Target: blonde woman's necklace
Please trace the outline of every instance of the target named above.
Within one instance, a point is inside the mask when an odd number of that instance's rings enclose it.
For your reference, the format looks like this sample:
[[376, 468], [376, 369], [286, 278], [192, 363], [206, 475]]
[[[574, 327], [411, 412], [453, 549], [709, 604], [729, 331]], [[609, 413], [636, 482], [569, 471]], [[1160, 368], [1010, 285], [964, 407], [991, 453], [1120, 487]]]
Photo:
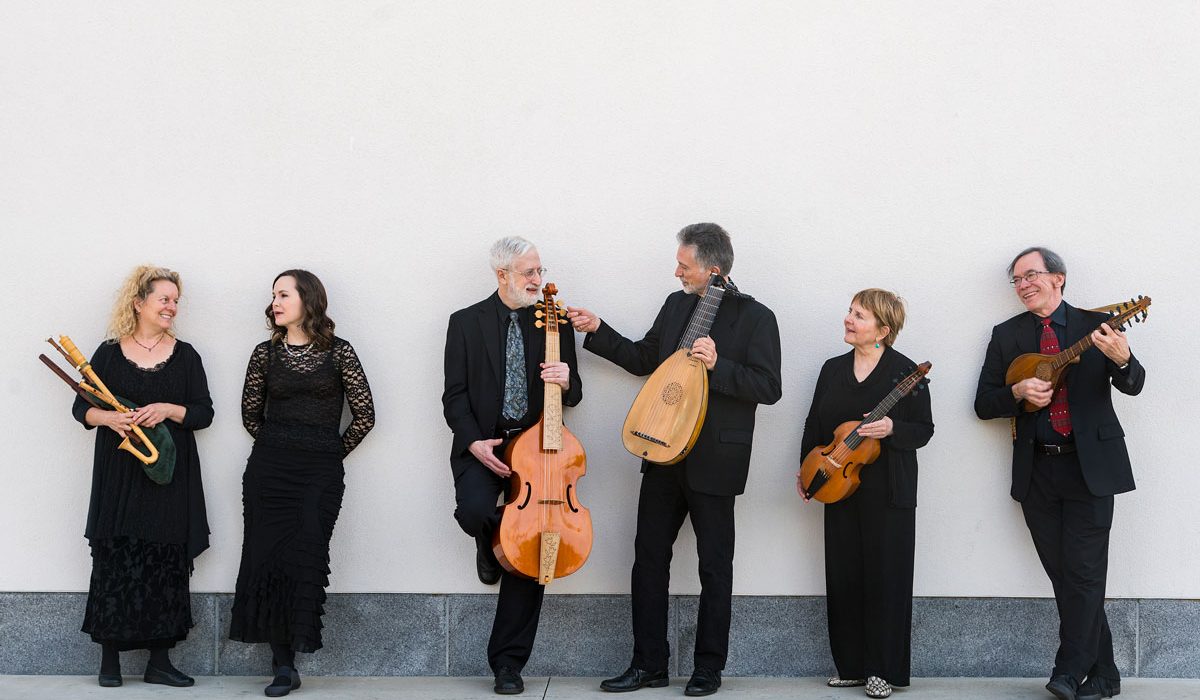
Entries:
[[135, 334], [131, 334], [131, 337], [136, 344], [148, 351], [151, 352], [158, 346], [167, 334], [164, 332], [159, 334], [158, 338], [152, 345], [147, 345], [138, 340]]

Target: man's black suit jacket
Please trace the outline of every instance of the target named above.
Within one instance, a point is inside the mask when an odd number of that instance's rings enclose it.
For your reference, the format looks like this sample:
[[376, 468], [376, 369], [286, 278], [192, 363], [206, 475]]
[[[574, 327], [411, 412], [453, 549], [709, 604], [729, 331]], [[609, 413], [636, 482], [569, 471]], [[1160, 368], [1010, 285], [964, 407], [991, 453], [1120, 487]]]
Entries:
[[[505, 360], [500, 344], [501, 330], [495, 308], [497, 293], [486, 299], [456, 312], [449, 319], [445, 351], [445, 384], [442, 399], [445, 418], [453, 433], [451, 467], [456, 478], [468, 466], [478, 461], [469, 452], [470, 443], [494, 437], [502, 408], [504, 388]], [[545, 357], [545, 336], [539, 333], [527, 334], [524, 342], [532, 344], [533, 352], [527, 352], [529, 423], [533, 424], [541, 413], [544, 394], [544, 386], [539, 365]], [[576, 406], [582, 398], [582, 381], [578, 372], [573, 329], [569, 323], [559, 323], [560, 360], [570, 366], [570, 389], [562, 395], [564, 406]]]
[[[709, 376], [709, 394], [706, 418], [696, 443], [686, 458], [689, 487], [698, 492], [715, 495], [738, 495], [744, 492], [749, 466], [757, 404], [775, 404], [781, 397], [781, 356], [779, 330], [774, 315], [767, 307], [748, 296], [726, 292], [710, 332], [719, 357]], [[585, 337], [584, 348], [613, 362], [634, 375], [647, 376], [675, 351], [699, 297], [679, 291], [668, 296], [651, 328], [640, 341], [630, 341], [602, 322], [599, 328]], [[643, 461], [642, 472], [652, 465]]]
[[[1133, 355], [1126, 370], [1121, 370], [1095, 346], [1080, 356], [1080, 362], [1067, 370], [1066, 385], [1074, 439], [1084, 480], [1093, 496], [1108, 496], [1133, 490], [1135, 486], [1123, 430], [1112, 406], [1110, 386], [1125, 394], [1136, 395], [1142, 390], [1146, 371]], [[1026, 311], [994, 327], [978, 382], [974, 405], [976, 414], [982, 419], [1016, 416], [1016, 434], [1012, 459], [1013, 473], [1011, 496], [1018, 501], [1024, 500], [1029, 488], [1034, 456], [1036, 412], [1025, 412], [1021, 401], [1015, 400], [1005, 379], [1008, 366], [1019, 354], [1039, 352], [1039, 322], [1034, 314]], [[1095, 330], [1108, 316], [1104, 314], [1079, 309], [1066, 305], [1067, 318], [1066, 337], [1062, 346], [1064, 350]]]

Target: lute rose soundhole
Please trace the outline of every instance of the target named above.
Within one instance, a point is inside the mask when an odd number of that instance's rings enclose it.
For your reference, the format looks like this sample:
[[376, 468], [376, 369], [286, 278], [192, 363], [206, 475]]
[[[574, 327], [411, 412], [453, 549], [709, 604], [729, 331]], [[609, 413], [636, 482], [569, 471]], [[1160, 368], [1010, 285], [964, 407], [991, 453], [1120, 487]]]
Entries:
[[683, 387], [677, 382], [671, 382], [664, 387], [662, 391], [662, 401], [668, 405], [673, 405], [679, 402], [683, 397]]
[[1035, 372], [1036, 378], [1046, 381], [1050, 381], [1052, 377], [1052, 369], [1049, 363], [1039, 363]]

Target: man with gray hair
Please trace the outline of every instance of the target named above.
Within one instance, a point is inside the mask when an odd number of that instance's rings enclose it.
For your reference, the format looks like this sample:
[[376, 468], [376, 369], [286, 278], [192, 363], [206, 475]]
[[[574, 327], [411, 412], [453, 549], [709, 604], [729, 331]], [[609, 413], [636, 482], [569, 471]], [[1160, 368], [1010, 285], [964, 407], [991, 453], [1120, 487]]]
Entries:
[[667, 685], [670, 652], [667, 634], [670, 565], [673, 545], [685, 517], [690, 518], [697, 541], [701, 587], [692, 674], [684, 695], [703, 696], [718, 692], [728, 653], [733, 573], [735, 497], [745, 491], [757, 404], [773, 404], [781, 398], [780, 341], [776, 319], [768, 307], [737, 290], [728, 277], [734, 258], [729, 236], [718, 224], [698, 223], [679, 231], [675, 275], [683, 288], [667, 297], [652, 327], [640, 341], [628, 340], [588, 309], [568, 307], [568, 317], [577, 329], [587, 333], [583, 347], [640, 377], [651, 373], [675, 352], [700, 298], [706, 295], [711, 277], [717, 276], [726, 287], [708, 336], [697, 338], [690, 350], [708, 369], [709, 389], [706, 416], [693, 448], [681, 461], [668, 465], [643, 461], [631, 586], [634, 645], [630, 667], [619, 676], [603, 681], [600, 688], [613, 693]]
[[513, 236], [500, 239], [491, 247], [490, 260], [497, 288], [489, 297], [450, 316], [445, 349], [444, 416], [453, 433], [450, 461], [457, 499], [454, 516], [463, 530], [476, 540], [476, 569], [482, 584], [501, 583], [488, 650], [488, 662], [495, 676], [495, 693], [518, 694], [525, 688], [520, 673], [529, 658], [537, 630], [544, 589], [538, 582], [502, 571], [492, 551], [493, 535], [499, 523], [498, 499], [505, 490], [512, 470], [500, 458], [508, 441], [538, 422], [546, 381], [562, 386], [564, 406], [576, 406], [582, 398], [573, 333], [569, 325], [560, 326], [560, 362], [545, 362], [545, 346], [535, 333], [533, 308], [545, 270], [534, 245], [523, 238]]
[[[1107, 315], [1074, 308], [1063, 300], [1067, 269], [1061, 257], [1044, 247], [1031, 247], [1019, 253], [1008, 267], [1009, 280], [1026, 311], [994, 327], [978, 383], [974, 406], [980, 419], [1009, 418], [1014, 421], [1011, 496], [1019, 502], [1042, 564], [1052, 584], [1060, 618], [1060, 643], [1047, 689], [1061, 700], [1100, 700], [1120, 693], [1119, 671], [1114, 658], [1112, 635], [1103, 609], [1114, 496], [1135, 488], [1123, 431], [1112, 406], [1110, 386], [1127, 395], [1138, 395], [1145, 381], [1145, 369], [1130, 351], [1125, 334], [1104, 324]], [[1094, 347], [1084, 352], [1058, 388], [1037, 376], [1009, 384], [1005, 375], [1014, 358], [1026, 353], [1056, 354], [1090, 335]]]

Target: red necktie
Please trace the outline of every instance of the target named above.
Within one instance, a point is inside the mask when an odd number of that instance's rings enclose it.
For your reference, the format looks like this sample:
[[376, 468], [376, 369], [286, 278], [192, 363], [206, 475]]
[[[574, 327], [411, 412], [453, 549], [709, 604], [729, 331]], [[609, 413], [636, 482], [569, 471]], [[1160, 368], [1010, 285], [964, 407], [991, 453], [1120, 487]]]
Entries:
[[[1067, 389], [1065, 383], [1054, 393], [1049, 407], [1051, 427], [1058, 433], [1064, 436], [1071, 435], [1072, 428], [1067, 399]], [[1060, 351], [1057, 338], [1050, 324], [1051, 318], [1041, 318], [1042, 330], [1040, 338], [1040, 353], [1048, 355], [1057, 355]]]

